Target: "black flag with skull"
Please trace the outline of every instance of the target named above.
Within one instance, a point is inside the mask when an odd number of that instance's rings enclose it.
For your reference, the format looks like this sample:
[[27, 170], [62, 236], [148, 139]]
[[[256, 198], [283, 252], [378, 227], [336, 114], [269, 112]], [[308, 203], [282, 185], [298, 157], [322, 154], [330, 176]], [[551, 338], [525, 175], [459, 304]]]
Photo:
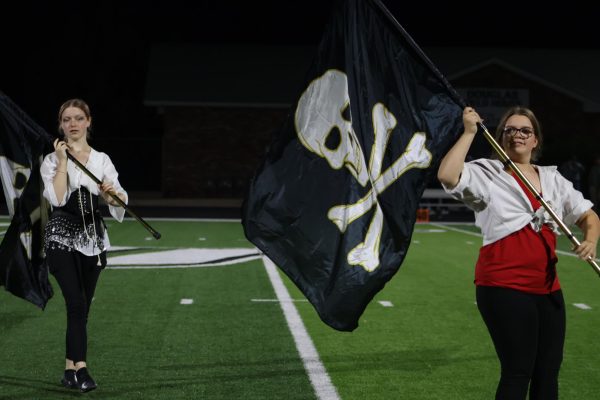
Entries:
[[323, 321], [336, 330], [354, 331], [367, 305], [400, 268], [410, 244], [420, 197], [437, 169], [439, 162], [460, 133], [461, 109], [452, 99], [445, 86], [418, 54], [378, 0], [348, 0], [337, 3], [331, 20], [322, 38], [304, 90], [284, 125], [274, 138], [264, 162], [256, 173], [243, 206], [243, 225], [246, 236], [289, 276], [313, 305]]
[[48, 277], [48, 272], [44, 262], [42, 248], [42, 230], [48, 215], [49, 205], [42, 195], [43, 187], [39, 168], [44, 155], [50, 151], [51, 137], [4, 94], [0, 91], [0, 168], [3, 191], [11, 221], [3, 236], [0, 245], [0, 284], [9, 292], [34, 304], [43, 309], [53, 293]]

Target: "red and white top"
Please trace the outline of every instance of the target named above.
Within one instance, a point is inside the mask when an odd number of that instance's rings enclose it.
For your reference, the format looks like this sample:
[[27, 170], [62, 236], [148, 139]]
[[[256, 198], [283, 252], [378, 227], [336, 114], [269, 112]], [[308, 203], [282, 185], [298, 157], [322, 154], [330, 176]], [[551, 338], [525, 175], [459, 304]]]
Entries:
[[[544, 294], [561, 289], [556, 270], [556, 264], [558, 260], [555, 253], [556, 243], [556, 237], [548, 225], [544, 224], [538, 233], [529, 225], [493, 243], [486, 245], [481, 248], [475, 271], [475, 284], [483, 286], [500, 286], [536, 294]], [[541, 205], [519, 179], [514, 177], [527, 196], [534, 210], [540, 209]]]
[[[475, 212], [475, 223], [481, 230], [483, 237], [483, 243], [476, 269], [475, 283], [479, 285], [508, 287], [532, 293], [547, 293], [560, 288], [555, 269], [556, 261], [555, 249], [557, 228], [552, 231], [548, 225], [554, 225], [554, 221], [544, 214], [539, 204], [526, 188], [522, 187], [520, 181], [505, 170], [502, 162], [498, 160], [478, 159], [465, 164], [462, 174], [455, 188], [443, 188], [456, 199], [461, 201]], [[573, 224], [594, 205], [574, 188], [572, 184], [560, 174], [554, 166], [536, 166], [539, 174], [544, 199], [563, 222], [568, 226]]]

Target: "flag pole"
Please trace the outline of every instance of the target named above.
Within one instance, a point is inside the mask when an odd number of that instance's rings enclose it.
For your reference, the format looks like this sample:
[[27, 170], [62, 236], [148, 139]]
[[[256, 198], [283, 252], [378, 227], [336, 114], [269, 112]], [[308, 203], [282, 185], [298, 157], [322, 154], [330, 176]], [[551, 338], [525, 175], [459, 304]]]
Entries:
[[[155, 230], [147, 223], [143, 219], [137, 215], [115, 194], [111, 192], [107, 192], [111, 197], [114, 200], [122, 207], [132, 216], [142, 224], [152, 235], [157, 240], [161, 238], [161, 234]], [[75, 163], [79, 169], [80, 169], [97, 184], [102, 184], [102, 182], [68, 151], [66, 151], [68, 159]]]
[[[487, 129], [483, 123], [478, 123], [478, 125], [483, 131], [483, 135], [503, 161], [518, 177], [532, 194], [541, 204], [548, 213], [575, 247], [578, 247], [581, 243], [552, 209], [535, 188], [508, 156]], [[387, 16], [390, 21], [400, 32], [417, 54], [429, 68], [440, 80], [449, 92], [454, 101], [463, 109], [467, 106], [466, 102], [450, 84], [447, 80], [407, 32], [400, 24], [380, 0], [370, 0]], [[590, 255], [586, 260], [600, 277], [600, 267], [596, 261]]]
[[[18, 113], [23, 124], [25, 124], [41, 138], [50, 144], [52, 143], [51, 137], [38, 125], [6, 95], [0, 90], [0, 99], [4, 100], [11, 108], [5, 110], [13, 114]], [[121, 199], [111, 193], [109, 193], [114, 200], [132, 216], [136, 219], [152, 234], [155, 239], [160, 239], [161, 234], [155, 230], [141, 218], [134, 213]], [[71, 160], [96, 183], [101, 184], [102, 182], [96, 177], [75, 158], [67, 150], [67, 157]]]
[[[533, 195], [541, 204], [571, 242], [576, 248], [581, 244], [566, 225], [543, 198], [528, 179], [513, 162], [489, 132], [483, 123], [477, 123], [482, 128], [484, 136], [488, 141], [502, 160], [519, 178]], [[586, 260], [600, 277], [600, 267], [596, 261], [589, 255]]]

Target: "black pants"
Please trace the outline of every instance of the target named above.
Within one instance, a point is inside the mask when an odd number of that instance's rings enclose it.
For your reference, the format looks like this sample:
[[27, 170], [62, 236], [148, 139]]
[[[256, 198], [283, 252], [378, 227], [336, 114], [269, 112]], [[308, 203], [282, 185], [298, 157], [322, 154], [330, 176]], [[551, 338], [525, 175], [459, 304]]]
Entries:
[[530, 294], [506, 288], [478, 286], [476, 290], [477, 305], [493, 341], [501, 366], [501, 376], [496, 395], [496, 400], [505, 399], [516, 400], [525, 399], [529, 388], [530, 400], [549, 400], [558, 399], [558, 375], [563, 356], [563, 349], [565, 334], [565, 311], [563, 295], [560, 290], [551, 294], [541, 295]]
[[66, 358], [75, 362], [86, 361], [87, 345], [87, 321], [92, 299], [102, 267], [98, 265], [98, 256], [86, 256], [79, 252], [62, 250], [57, 248], [47, 250], [46, 256], [50, 271], [56, 279], [61, 289], [65, 301], [67, 313], [66, 348]]

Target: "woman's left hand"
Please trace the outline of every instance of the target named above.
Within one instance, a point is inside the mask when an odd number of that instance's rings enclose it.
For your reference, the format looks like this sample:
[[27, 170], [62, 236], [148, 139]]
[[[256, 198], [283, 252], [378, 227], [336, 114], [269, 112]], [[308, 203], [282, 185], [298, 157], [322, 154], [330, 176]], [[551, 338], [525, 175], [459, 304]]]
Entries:
[[574, 249], [574, 251], [579, 257], [580, 258], [584, 260], [588, 259], [588, 256], [595, 260], [596, 254], [596, 247], [597, 245], [591, 241], [587, 240], [585, 240], [581, 242], [579, 246]]

